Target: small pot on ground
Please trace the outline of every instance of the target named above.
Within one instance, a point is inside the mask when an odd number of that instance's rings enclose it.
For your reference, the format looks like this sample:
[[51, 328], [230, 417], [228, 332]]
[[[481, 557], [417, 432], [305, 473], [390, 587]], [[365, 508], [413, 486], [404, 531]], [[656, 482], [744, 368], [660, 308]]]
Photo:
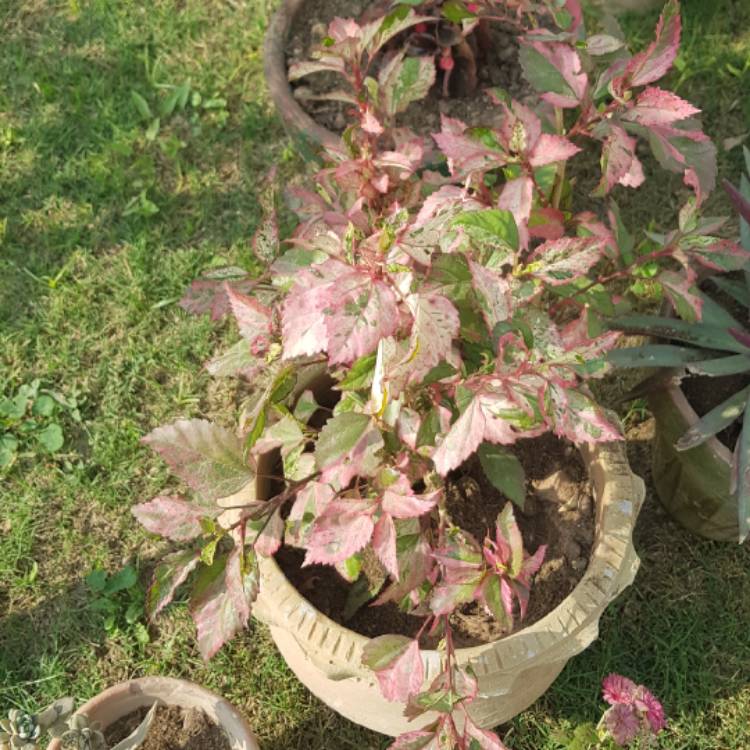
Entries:
[[[469, 709], [475, 722], [485, 728], [496, 726], [523, 711], [548, 689], [570, 658], [584, 650], [598, 637], [598, 622], [605, 608], [632, 582], [639, 564], [631, 537], [644, 495], [644, 483], [631, 472], [622, 444], [609, 444], [581, 450], [593, 487], [596, 506], [596, 536], [587, 571], [574, 591], [554, 610], [534, 624], [496, 642], [457, 650], [458, 663], [471, 665], [478, 676], [480, 696]], [[260, 558], [261, 592], [253, 613], [270, 627], [272, 637], [291, 669], [314, 694], [343, 716], [370, 729], [393, 736], [429, 723], [435, 717], [427, 715], [412, 723], [403, 716], [403, 706], [383, 699], [373, 672], [361, 664], [362, 651], [370, 639], [338, 624], [315, 609], [288, 580], [273, 558]], [[427, 683], [441, 670], [441, 659], [438, 651], [423, 651]]]
[[[141, 708], [149, 707], [158, 701], [166, 705], [201, 710], [225, 732], [232, 750], [260, 750], [258, 745], [246, 721], [230, 703], [213, 693], [189, 681], [165, 677], [144, 677], [120, 683], [95, 696], [81, 707], [76, 713], [84, 714], [93, 722], [98, 722], [105, 729], [120, 719]], [[60, 750], [62, 744], [56, 738], [48, 745], [48, 750]]]
[[703, 444], [687, 451], [678, 451], [674, 445], [700, 418], [679, 387], [670, 387], [651, 394], [649, 398], [649, 406], [656, 419], [656, 433], [653, 446], [652, 463], [653, 480], [661, 501], [672, 516], [689, 531], [705, 538], [719, 541], [736, 542], [739, 535], [737, 501], [729, 492], [732, 457], [730, 450], [714, 436]]

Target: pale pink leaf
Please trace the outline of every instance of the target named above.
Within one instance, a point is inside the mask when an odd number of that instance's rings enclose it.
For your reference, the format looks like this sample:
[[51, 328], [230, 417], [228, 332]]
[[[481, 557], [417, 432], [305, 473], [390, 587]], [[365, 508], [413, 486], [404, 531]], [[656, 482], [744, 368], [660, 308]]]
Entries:
[[231, 308], [239, 327], [240, 333], [254, 348], [267, 348], [271, 331], [272, 317], [272, 311], [257, 301], [257, 300], [235, 291], [229, 284], [224, 284]]
[[443, 116], [441, 120], [441, 132], [432, 135], [440, 149], [447, 158], [452, 173], [462, 175], [477, 171], [484, 171], [505, 165], [507, 161], [507, 155], [498, 141], [496, 149], [491, 147], [467, 130], [467, 126], [460, 121]]
[[507, 280], [498, 272], [469, 259], [469, 265], [472, 277], [472, 284], [477, 295], [480, 307], [490, 334], [498, 323], [508, 320], [511, 314], [511, 303], [510, 286]]
[[303, 566], [319, 563], [333, 565], [349, 558], [368, 544], [373, 534], [374, 524], [372, 517], [373, 506], [370, 502], [351, 499], [340, 499], [329, 502], [323, 514], [315, 522], [306, 543], [307, 550]]
[[498, 208], [511, 211], [513, 215], [518, 228], [521, 247], [527, 248], [529, 239], [528, 224], [532, 209], [534, 187], [532, 178], [528, 176], [522, 176], [508, 181], [504, 186], [498, 202]]
[[132, 507], [131, 511], [140, 524], [150, 532], [175, 541], [187, 541], [200, 536], [202, 532], [201, 519], [217, 514], [203, 507], [197, 506], [177, 496], [158, 496], [151, 500]]
[[215, 269], [210, 276], [205, 276], [193, 281], [178, 304], [189, 313], [198, 315], [203, 314], [210, 314], [211, 319], [215, 321], [219, 319], [229, 312], [230, 306], [226, 291], [227, 284], [236, 291], [243, 293], [247, 293], [253, 290], [257, 282], [249, 277], [242, 278], [238, 276], [245, 273], [242, 269], [232, 267], [224, 269]]
[[582, 150], [563, 136], [545, 134], [541, 135], [529, 156], [529, 163], [535, 168], [557, 162], [566, 161]]
[[630, 679], [615, 673], [610, 673], [602, 682], [603, 699], [612, 706], [619, 703], [626, 704], [632, 703], [636, 693], [637, 685]]
[[257, 596], [258, 582], [257, 568], [253, 567], [248, 571], [240, 570], [239, 552], [235, 551], [222, 566], [217, 560], [212, 567], [204, 570], [197, 580], [191, 599], [191, 614], [196, 625], [199, 650], [204, 659], [208, 660], [228, 641], [246, 625], [249, 612], [249, 603]]
[[434, 731], [424, 730], [417, 730], [405, 733], [397, 737], [393, 743], [389, 745], [388, 750], [439, 750], [439, 745], [437, 744], [437, 737]]
[[608, 193], [616, 183], [629, 187], [637, 188], [644, 182], [645, 178], [642, 165], [636, 154], [636, 140], [627, 134], [624, 129], [617, 125], [610, 124], [609, 132], [605, 140], [601, 158], [603, 175], [598, 190], [602, 195]]
[[394, 523], [390, 515], [384, 513], [376, 524], [374, 528], [372, 539], [372, 546], [378, 558], [391, 576], [398, 581], [399, 578], [399, 572], [396, 543], [396, 531]]
[[396, 295], [392, 289], [384, 282], [362, 274], [361, 284], [348, 292], [336, 301], [337, 290], [335, 284], [330, 288], [329, 303], [336, 303], [335, 312], [327, 317], [328, 345], [329, 360], [331, 364], [349, 364], [360, 357], [374, 352], [380, 340], [393, 334], [399, 325], [399, 314]]
[[532, 272], [535, 277], [552, 286], [567, 284], [579, 277], [583, 276], [601, 259], [604, 243], [600, 238], [594, 237], [577, 238], [566, 237], [559, 240], [555, 240], [544, 243], [536, 249], [531, 257]]
[[187, 578], [200, 561], [200, 553], [194, 550], [181, 550], [165, 556], [157, 566], [154, 572], [152, 582], [147, 592], [146, 599], [146, 609], [151, 619], [171, 602], [177, 589]]
[[285, 528], [284, 521], [281, 516], [280, 510], [276, 510], [266, 524], [266, 519], [263, 519], [261, 529], [253, 541], [253, 548], [260, 554], [266, 557], [272, 557], [280, 548]]
[[424, 668], [420, 653], [418, 641], [399, 635], [385, 635], [370, 640], [363, 648], [362, 663], [374, 671], [384, 697], [390, 701], [403, 703], [421, 690], [424, 679]]
[[228, 555], [226, 564], [225, 581], [228, 596], [234, 606], [241, 629], [246, 627], [250, 616], [251, 607], [258, 595], [260, 582], [257, 560], [252, 550], [244, 549], [240, 546], [242, 542], [240, 535], [235, 532], [235, 546]]
[[580, 57], [575, 49], [568, 44], [555, 42], [549, 43], [524, 39], [520, 51], [520, 59], [526, 78], [539, 93], [544, 100], [558, 107], [569, 108], [578, 106], [585, 94], [588, 81], [588, 77], [583, 70]]
[[678, 0], [669, 0], [666, 5], [659, 20], [656, 30], [656, 38], [647, 49], [635, 55], [629, 62], [622, 77], [632, 86], [643, 86], [656, 81], [663, 77], [671, 68], [679, 49], [681, 30], [680, 8]]
[[655, 278], [662, 286], [667, 297], [680, 318], [689, 322], [696, 322], [700, 319], [703, 303], [702, 298], [693, 290], [695, 279], [674, 271], [663, 271]]
[[384, 491], [381, 501], [381, 506], [384, 512], [396, 518], [402, 519], [419, 517], [433, 509], [439, 499], [441, 490], [437, 490], [424, 495], [415, 495], [406, 475], [402, 475], [399, 479]]
[[442, 440], [433, 455], [433, 462], [437, 471], [441, 476], [445, 476], [453, 469], [459, 466], [476, 451], [484, 437], [485, 427], [485, 418], [482, 411], [479, 399], [475, 397], [468, 406], [464, 412], [456, 421]]
[[671, 92], [655, 87], [649, 87], [638, 96], [635, 106], [623, 115], [623, 119], [636, 122], [644, 126], [665, 125], [688, 118], [701, 112], [701, 110]]
[[384, 132], [383, 127], [371, 109], [367, 108], [361, 116], [361, 126], [364, 131], [372, 135], [378, 136]]
[[198, 492], [209, 499], [222, 498], [236, 493], [255, 478], [254, 472], [245, 460], [242, 443], [238, 437], [228, 430], [205, 420], [179, 420], [173, 424], [159, 427], [143, 438], [143, 442], [159, 453], [177, 475]]
[[507, 747], [493, 731], [482, 729], [475, 724], [467, 715], [464, 726], [464, 738], [467, 740], [475, 740], [477, 744], [472, 744], [471, 747], [477, 750], [508, 750]]

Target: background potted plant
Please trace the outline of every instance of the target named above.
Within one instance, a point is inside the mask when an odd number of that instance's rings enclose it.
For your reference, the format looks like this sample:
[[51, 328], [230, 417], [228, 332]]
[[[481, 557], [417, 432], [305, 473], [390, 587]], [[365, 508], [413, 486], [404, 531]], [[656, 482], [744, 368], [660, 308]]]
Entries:
[[[581, 46], [580, 7], [570, 1], [571, 29], [555, 34], [542, 30], [524, 41], [523, 62], [543, 101], [538, 112], [497, 95], [497, 127], [471, 127], [447, 117], [431, 142], [393, 125], [401, 103], [425, 94], [425, 77], [413, 74], [413, 59], [396, 54], [389, 75], [358, 90], [351, 126], [310, 189], [292, 188], [288, 196], [300, 222], [282, 254], [272, 215], [255, 238], [256, 253], [268, 266], [258, 278], [228, 268], [198, 280], [183, 301], [186, 308], [219, 316], [231, 310], [243, 339], [207, 366], [211, 374], [243, 379], [242, 406], [234, 431], [203, 420], [182, 420], [155, 430], [145, 439], [196, 493], [195, 500], [163, 495], [132, 509], [146, 529], [189, 546], [169, 554], [157, 569], [147, 600], [152, 615], [161, 610], [193, 571], [198, 572], [190, 600], [200, 648], [207, 659], [247, 623], [253, 603], [302, 681], [348, 717], [392, 735], [411, 727], [392, 747], [502, 746], [487, 728], [519, 712], [545, 690], [567, 661], [596, 637], [599, 615], [634, 575], [637, 561], [630, 538], [644, 488], [627, 466], [616, 419], [594, 401], [586, 383], [608, 371], [605, 355], [619, 340], [605, 322], [658, 288], [689, 306], [696, 265], [740, 267], [747, 257], [739, 248], [711, 236], [698, 221], [636, 246], [613, 205], [605, 217], [576, 210], [566, 163], [586, 146], [601, 148], [602, 178], [594, 193], [604, 197], [616, 183], [635, 188], [645, 179], [633, 136], [647, 135], [658, 157], [695, 191], [682, 213], [695, 215], [714, 181], [714, 152], [687, 102], [651, 85], [667, 72], [676, 55], [681, 24], [677, 2], [667, 4], [652, 45], [632, 58], [614, 37]], [[526, 550], [518, 519], [530, 489], [518, 451], [549, 433], [579, 449], [595, 505], [595, 537], [574, 590], [530, 627], [515, 630], [533, 600], [533, 578], [545, 559], [545, 540]], [[288, 579], [307, 566], [330, 566], [348, 597], [330, 616], [391, 604], [421, 625], [415, 631], [364, 636], [322, 614]], [[473, 481], [485, 482], [480, 506], [499, 496], [495, 515], [475, 534], [457, 522], [467, 497], [452, 491], [473, 461]], [[392, 27], [368, 30], [348, 21], [327, 51], [347, 70], [357, 63], [366, 34], [390, 35]], [[497, 629], [487, 643], [465, 649], [455, 642], [456, 623], [470, 609], [487, 613]], [[276, 558], [295, 547], [305, 559], [282, 572]], [[317, 574], [299, 586], [312, 598], [323, 588]], [[535, 489], [550, 492], [562, 507], [556, 486]], [[445, 169], [425, 169], [444, 158]]]
[[[669, 373], [651, 378], [648, 401], [656, 418], [657, 430], [653, 455], [653, 478], [660, 497], [673, 516], [692, 532], [712, 539], [744, 542], [750, 530], [750, 488], [747, 483], [746, 468], [750, 459], [750, 441], [745, 430], [750, 374], [750, 338], [749, 327], [750, 289], [746, 271], [729, 275], [712, 276], [693, 292], [700, 310], [700, 321], [690, 309], [678, 307], [672, 315], [652, 316], [628, 316], [615, 324], [618, 328], [668, 339], [671, 343], [658, 343], [612, 352], [611, 360], [620, 367], [669, 367]], [[741, 239], [744, 250], [750, 250], [750, 181], [743, 174], [739, 190], [726, 181], [725, 186], [739, 213]], [[750, 174], [750, 150], [745, 148], [747, 168]], [[684, 215], [683, 224], [694, 221], [694, 216]]]
[[[7, 719], [0, 720], [0, 749], [5, 750], [38, 750], [46, 735], [50, 738], [48, 750], [134, 750], [148, 742], [149, 747], [174, 747], [184, 741], [189, 747], [237, 750], [258, 750], [258, 745], [245, 720], [228, 702], [200, 686], [185, 680], [162, 677], [144, 677], [117, 684], [94, 697], [74, 712], [74, 699], [62, 698], [35, 715], [16, 709], [10, 711]], [[160, 709], [167, 710], [171, 707], [182, 709], [178, 714], [160, 714]]]

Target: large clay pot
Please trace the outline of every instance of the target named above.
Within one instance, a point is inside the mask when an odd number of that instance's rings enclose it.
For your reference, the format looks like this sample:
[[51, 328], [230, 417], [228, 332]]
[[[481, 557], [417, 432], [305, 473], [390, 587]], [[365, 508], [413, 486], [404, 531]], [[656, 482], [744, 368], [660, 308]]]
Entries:
[[264, 43], [264, 70], [270, 96], [288, 134], [303, 157], [309, 160], [317, 160], [321, 147], [337, 147], [340, 143], [340, 137], [320, 125], [303, 110], [293, 95], [291, 86], [288, 79], [285, 48], [292, 24], [297, 13], [304, 5], [304, 0], [282, 0], [266, 32]]
[[[246, 721], [233, 706], [224, 699], [197, 685], [185, 680], [163, 677], [145, 677], [120, 683], [106, 690], [85, 703], [77, 712], [87, 715], [90, 720], [98, 722], [105, 728], [121, 718], [142, 707], [149, 707], [158, 700], [167, 705], [201, 709], [211, 719], [223, 729], [233, 750], [260, 750], [258, 745]], [[61, 744], [59, 740], [52, 740], [47, 750], [60, 750]]]
[[[520, 713], [545, 692], [571, 657], [579, 653], [598, 637], [598, 622], [605, 608], [633, 581], [639, 562], [630, 538], [644, 495], [644, 483], [631, 472], [622, 443], [582, 450], [592, 483], [596, 502], [596, 535], [588, 569], [578, 585], [566, 600], [540, 621], [497, 642], [458, 650], [459, 662], [471, 664], [479, 679], [480, 698], [472, 704], [472, 717], [482, 727], [494, 727]], [[311, 691], [344, 717], [379, 732], [393, 736], [427, 723], [430, 717], [410, 723], [403, 717], [401, 704], [387, 702], [381, 695], [372, 673], [361, 665], [361, 655], [368, 638], [339, 625], [321, 613], [299, 594], [273, 559], [261, 558], [261, 594], [254, 608], [255, 615], [270, 626], [273, 639], [292, 670]], [[440, 669], [440, 655], [434, 650], [425, 652], [426, 681], [431, 681]], [[258, 496], [263, 498], [266, 488], [258, 487]]]
[[738, 542], [739, 536], [738, 509], [736, 499], [729, 493], [732, 456], [730, 450], [715, 437], [695, 448], [681, 452], [676, 450], [675, 444], [684, 433], [700, 419], [679, 387], [670, 387], [654, 393], [649, 397], [649, 406], [656, 419], [656, 432], [653, 448], [653, 481], [662, 502], [672, 516], [688, 530], [707, 539]]

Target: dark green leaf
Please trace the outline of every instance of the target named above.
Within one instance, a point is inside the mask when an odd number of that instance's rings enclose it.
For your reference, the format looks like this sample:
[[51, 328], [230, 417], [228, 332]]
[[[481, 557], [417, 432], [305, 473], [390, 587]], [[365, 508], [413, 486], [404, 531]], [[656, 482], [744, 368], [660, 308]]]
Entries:
[[362, 357], [355, 361], [344, 378], [337, 386], [339, 390], [359, 390], [371, 387], [377, 354], [373, 353]]
[[34, 436], [46, 451], [53, 453], [59, 450], [64, 445], [64, 438], [61, 426], [55, 423], [49, 425], [42, 430], [34, 433]]
[[707, 413], [680, 438], [676, 445], [677, 450], [681, 451], [688, 450], [702, 444], [712, 436], [720, 432], [740, 417], [745, 410], [750, 390], [750, 386], [738, 392]]
[[499, 446], [484, 442], [479, 446], [478, 453], [481, 465], [485, 475], [496, 488], [523, 510], [526, 496], [526, 479], [524, 470], [518, 458], [508, 451]]
[[103, 593], [110, 595], [130, 588], [137, 583], [137, 573], [135, 569], [132, 565], [127, 565], [114, 574], [107, 580]]
[[451, 22], [459, 24], [464, 20], [476, 18], [476, 14], [469, 11], [465, 4], [459, 0], [447, 0], [442, 7], [442, 13], [445, 18]]

